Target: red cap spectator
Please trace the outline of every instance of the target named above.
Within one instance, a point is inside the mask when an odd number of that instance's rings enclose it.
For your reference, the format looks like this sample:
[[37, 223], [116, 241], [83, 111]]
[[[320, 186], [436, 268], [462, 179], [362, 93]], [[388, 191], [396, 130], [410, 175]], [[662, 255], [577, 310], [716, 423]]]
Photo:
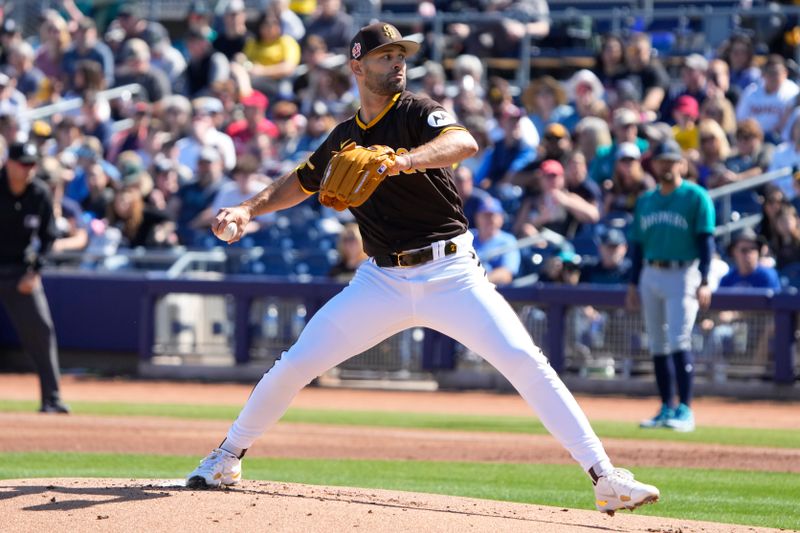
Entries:
[[250, 107], [255, 107], [261, 109], [267, 109], [269, 101], [266, 95], [259, 91], [253, 90], [249, 95], [241, 97], [240, 101], [242, 105]]
[[675, 112], [679, 112], [685, 114], [693, 119], [697, 119], [699, 115], [699, 105], [697, 101], [694, 97], [687, 95], [681, 95], [676, 101], [673, 110]]
[[542, 173], [546, 175], [564, 175], [564, 169], [561, 163], [556, 160], [550, 159], [544, 161], [540, 166]]

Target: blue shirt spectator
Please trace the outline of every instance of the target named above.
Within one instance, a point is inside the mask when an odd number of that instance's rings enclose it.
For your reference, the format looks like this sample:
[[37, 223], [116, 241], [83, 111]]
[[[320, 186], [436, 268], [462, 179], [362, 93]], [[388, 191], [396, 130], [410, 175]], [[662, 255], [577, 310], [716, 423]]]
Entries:
[[67, 76], [70, 84], [76, 71], [78, 62], [84, 60], [91, 60], [101, 65], [107, 87], [111, 87], [114, 83], [114, 56], [109, 47], [98, 39], [97, 30], [94, 20], [85, 16], [78, 24], [78, 28], [75, 34], [74, 43], [64, 54], [62, 58], [62, 69]]
[[598, 234], [599, 248], [599, 261], [581, 263], [580, 283], [608, 284], [626, 284], [630, 281], [632, 265], [630, 260], [625, 257], [628, 249], [626, 239], [623, 231], [619, 229], [601, 227]]
[[468, 222], [468, 227], [472, 228], [476, 227], [476, 213], [481, 204], [491, 199], [490, 194], [484, 190], [474, 186], [474, 180], [472, 172], [468, 166], [460, 165], [454, 170], [454, 180], [458, 194], [461, 199], [463, 210]]
[[501, 122], [504, 132], [504, 136], [494, 144], [476, 173], [476, 180], [482, 187], [487, 189], [500, 182], [509, 176], [521, 170], [536, 159], [537, 155], [536, 149], [523, 141], [521, 129], [519, 123], [523, 112], [515, 106], [511, 105], [502, 113]]
[[773, 268], [765, 267], [759, 264], [763, 242], [752, 229], [746, 228], [735, 235], [729, 248], [729, 252], [733, 259], [733, 267], [720, 281], [719, 287], [733, 287], [766, 288], [778, 291], [782, 288], [777, 271]]
[[502, 230], [505, 214], [501, 204], [497, 199], [490, 197], [479, 206], [476, 217], [477, 228], [470, 230], [474, 237], [474, 246], [480, 260], [486, 270], [489, 281], [499, 285], [509, 284], [518, 273], [521, 262], [521, 255], [519, 250], [516, 246], [516, 239], [513, 235]]

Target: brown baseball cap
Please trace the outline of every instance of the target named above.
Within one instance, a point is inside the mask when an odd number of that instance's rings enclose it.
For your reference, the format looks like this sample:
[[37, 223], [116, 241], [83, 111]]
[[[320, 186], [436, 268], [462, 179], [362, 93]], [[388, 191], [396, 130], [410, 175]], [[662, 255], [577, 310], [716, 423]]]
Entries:
[[419, 50], [420, 46], [418, 42], [408, 39], [404, 39], [395, 26], [384, 22], [377, 22], [361, 28], [359, 32], [352, 38], [350, 45], [350, 55], [351, 59], [359, 60], [368, 54], [387, 46], [395, 44], [402, 46], [405, 50], [408, 56], [414, 55]]

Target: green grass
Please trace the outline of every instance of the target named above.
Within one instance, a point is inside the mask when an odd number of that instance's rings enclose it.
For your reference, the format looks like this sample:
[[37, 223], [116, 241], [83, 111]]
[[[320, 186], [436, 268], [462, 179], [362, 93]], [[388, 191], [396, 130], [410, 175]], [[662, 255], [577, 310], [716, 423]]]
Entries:
[[[588, 509], [593, 508], [593, 498], [588, 478], [575, 466], [553, 465], [409, 461], [380, 461], [247, 458], [245, 465], [245, 479], [264, 479], [312, 484], [401, 490]], [[662, 501], [654, 506], [647, 506], [636, 512], [643, 514], [767, 527], [800, 528], [800, 509], [797, 505], [797, 496], [800, 492], [800, 477], [794, 474], [690, 469], [640, 468], [636, 471], [638, 477], [658, 485], [662, 492]], [[181, 478], [196, 465], [197, 457], [63, 453], [0, 453], [0, 479], [49, 477]]]
[[[283, 418], [282, 422], [400, 428], [541, 434], [547, 433], [541, 422], [532, 417], [427, 413], [413, 413], [362, 411], [347, 411], [291, 408]], [[613, 421], [593, 420], [592, 425], [601, 438], [639, 439], [747, 446], [758, 446], [780, 448], [800, 448], [800, 430], [709, 427], [700, 427], [693, 433], [680, 433], [664, 430], [642, 430], [632, 423]], [[232, 421], [239, 414], [240, 406], [79, 402], [72, 402], [71, 406], [76, 414], [111, 416], [156, 416], [187, 419], [222, 420]], [[36, 402], [0, 400], [0, 412], [13, 412], [36, 411]]]

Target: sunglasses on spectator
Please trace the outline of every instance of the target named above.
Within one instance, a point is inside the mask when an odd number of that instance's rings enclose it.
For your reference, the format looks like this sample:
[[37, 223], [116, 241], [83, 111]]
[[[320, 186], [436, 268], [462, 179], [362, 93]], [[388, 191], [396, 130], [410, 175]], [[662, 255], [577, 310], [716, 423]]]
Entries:
[[712, 136], [703, 136], [700, 138], [700, 142], [702, 143], [711, 142], [716, 140], [716, 138]]
[[736, 136], [737, 140], [744, 140], [742, 141], [755, 139], [758, 136], [751, 134], [737, 134]]
[[630, 157], [623, 157], [618, 160], [621, 162], [627, 164], [631, 164], [632, 162], [637, 160], [636, 158]]
[[555, 179], [559, 177], [560, 177], [560, 175], [555, 173], [547, 173], [543, 176], [547, 179]]
[[557, 142], [561, 140], [563, 138], [558, 136], [550, 134], [546, 134], [544, 137], [544, 139], [548, 141]]

